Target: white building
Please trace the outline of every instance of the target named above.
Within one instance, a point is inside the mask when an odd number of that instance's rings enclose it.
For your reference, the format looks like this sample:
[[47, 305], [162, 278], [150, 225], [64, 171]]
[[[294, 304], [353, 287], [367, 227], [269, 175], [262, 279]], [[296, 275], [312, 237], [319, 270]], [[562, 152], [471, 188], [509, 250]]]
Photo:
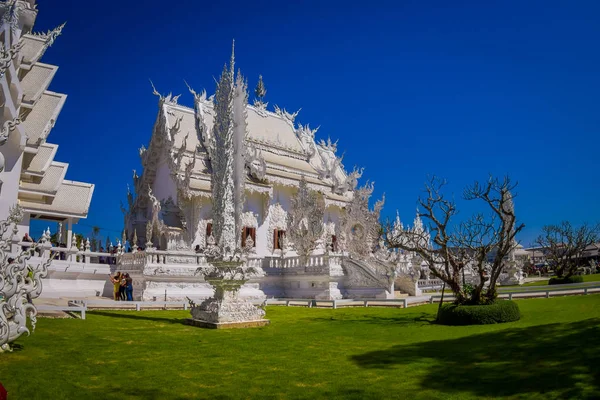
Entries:
[[[236, 208], [241, 230], [241, 247], [246, 247], [250, 237], [253, 249], [249, 262], [264, 269], [265, 276], [242, 288], [242, 296], [261, 297], [265, 296], [316, 298], [365, 297], [393, 297], [393, 279], [385, 275], [389, 268], [371, 256], [376, 244], [380, 203], [374, 212], [367, 209], [372, 187], [356, 191], [360, 171], [348, 173], [336, 153], [336, 143], [315, 140], [315, 130], [295, 122], [296, 115], [276, 106], [271, 112], [264, 101], [265, 90], [261, 80], [255, 91], [257, 97], [252, 106], [247, 104], [246, 82], [238, 75], [233, 88], [231, 104], [227, 115], [233, 122], [233, 130], [239, 143], [239, 153], [221, 159], [232, 163], [242, 181], [244, 204], [213, 204], [211, 184], [216, 168], [213, 142], [219, 99], [194, 92], [194, 108], [178, 104], [179, 96], [159, 96], [158, 114], [149, 145], [140, 149], [143, 171], [140, 176], [134, 171], [134, 193], [128, 192], [128, 211], [124, 207], [126, 233], [129, 242], [146, 251], [121, 256], [118, 268], [136, 275], [136, 295], [145, 299], [162, 298], [204, 297], [210, 295], [210, 287], [195, 273], [196, 269], [208, 266], [203, 252], [212, 233], [212, 211], [215, 206]], [[302, 178], [309, 188], [319, 193], [324, 203], [323, 234], [307, 260], [299, 256], [287, 239], [288, 221], [287, 215]], [[233, 81], [233, 54], [229, 74]]]
[[0, 79], [2, 102], [0, 119], [2, 127], [0, 147], [0, 219], [6, 218], [9, 207], [18, 203], [25, 211], [19, 234], [28, 233], [30, 220], [35, 219], [63, 222], [63, 240], [70, 248], [72, 225], [82, 218], [86, 218], [95, 185], [65, 179], [69, 164], [53, 160], [59, 146], [46, 141], [64, 105], [67, 95], [48, 90], [49, 86], [59, 67], [40, 62], [46, 51], [61, 33], [64, 24], [46, 33], [33, 33], [32, 29], [38, 12], [35, 0], [24, 1], [7, 1], [0, 5], [1, 20], [0, 31], [0, 42], [3, 46], [0, 70]]
[[[33, 33], [32, 29], [38, 12], [35, 0], [22, 1], [6, 1], [0, 4], [0, 125], [2, 129], [0, 133], [0, 220], [6, 219], [10, 207], [19, 204], [23, 209], [24, 217], [13, 240], [17, 241], [29, 232], [29, 225], [32, 218], [62, 223], [63, 231], [59, 233], [66, 248], [62, 251], [72, 250], [72, 226], [82, 218], [86, 218], [95, 185], [65, 179], [69, 164], [54, 159], [58, 146], [46, 141], [66, 100], [67, 95], [49, 90], [49, 86], [59, 67], [40, 62], [46, 51], [61, 33], [64, 24], [46, 33]], [[20, 245], [15, 244], [13, 251], [20, 249]]]

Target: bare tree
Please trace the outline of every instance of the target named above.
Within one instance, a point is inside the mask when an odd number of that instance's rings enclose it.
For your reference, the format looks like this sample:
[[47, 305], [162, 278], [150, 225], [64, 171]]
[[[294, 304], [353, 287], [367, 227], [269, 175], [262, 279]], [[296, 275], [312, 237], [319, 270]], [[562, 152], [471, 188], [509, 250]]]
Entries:
[[[418, 199], [421, 209], [419, 216], [428, 220], [430, 231], [400, 229], [388, 222], [384, 234], [389, 246], [418, 254], [427, 264], [432, 274], [443, 281], [453, 292], [458, 304], [483, 304], [493, 302], [496, 298], [496, 283], [504, 266], [506, 257], [517, 247], [516, 235], [524, 228], [524, 224], [518, 224], [514, 211], [512, 190], [517, 186], [507, 177], [502, 180], [491, 177], [484, 185], [477, 182], [465, 189], [463, 195], [466, 200], [482, 200], [487, 204], [491, 211], [489, 216], [478, 214], [452, 228], [451, 221], [458, 213], [455, 202], [444, 197], [442, 190], [447, 181], [433, 176], [426, 185], [425, 190], [426, 197]], [[467, 267], [472, 268], [479, 277], [479, 281], [471, 291], [461, 284], [464, 271]], [[488, 264], [487, 257], [492, 251], [496, 252], [493, 261]]]
[[316, 247], [317, 240], [320, 239], [323, 233], [323, 221], [325, 206], [323, 196], [309, 188], [303, 176], [299, 185], [298, 191], [291, 199], [291, 206], [288, 215], [288, 232], [289, 238], [297, 252], [305, 261]]
[[542, 248], [547, 260], [549, 260], [555, 271], [556, 276], [560, 278], [568, 278], [575, 272], [586, 248], [592, 245], [600, 240], [600, 224], [593, 226], [585, 224], [577, 228], [573, 227], [569, 221], [564, 221], [558, 225], [552, 225], [544, 226], [542, 230], [543, 233], [537, 238], [535, 243]]

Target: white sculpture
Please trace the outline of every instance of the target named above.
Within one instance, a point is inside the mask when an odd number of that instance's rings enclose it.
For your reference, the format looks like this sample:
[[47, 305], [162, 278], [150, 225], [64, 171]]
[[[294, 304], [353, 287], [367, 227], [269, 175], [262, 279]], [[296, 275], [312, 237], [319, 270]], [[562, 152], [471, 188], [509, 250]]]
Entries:
[[287, 215], [287, 223], [289, 236], [294, 248], [303, 259], [307, 259], [310, 255], [317, 245], [317, 240], [321, 238], [324, 229], [323, 220], [325, 205], [322, 195], [308, 188], [306, 180], [302, 177], [298, 191], [291, 199], [291, 206], [290, 211]]
[[27, 325], [27, 318], [30, 318], [32, 328], [31, 331], [35, 331], [37, 310], [30, 300], [39, 297], [42, 291], [42, 279], [46, 277], [52, 258], [49, 257], [36, 267], [27, 263], [35, 251], [51, 247], [49, 240], [49, 231], [44, 232], [40, 242], [23, 251], [13, 259], [9, 257], [9, 253], [11, 245], [11, 236], [6, 234], [10, 226], [14, 224], [13, 233], [14, 237], [18, 233], [17, 224], [22, 218], [22, 210], [17, 206], [11, 208], [8, 220], [0, 221], [0, 352], [11, 350], [10, 344], [24, 334], [30, 335], [30, 331]]
[[[265, 311], [256, 307], [252, 303], [238, 298], [238, 291], [244, 283], [261, 272], [255, 268], [246, 266], [241, 245], [241, 222], [245, 173], [243, 153], [243, 142], [246, 132], [246, 113], [247, 96], [246, 85], [239, 73], [234, 84], [234, 56], [232, 51], [230, 69], [225, 68], [218, 83], [215, 98], [215, 122], [213, 130], [214, 143], [213, 154], [214, 154], [212, 180], [213, 206], [213, 230], [215, 237], [211, 234], [207, 239], [207, 248], [205, 252], [211, 265], [209, 269], [201, 267], [197, 270], [214, 289], [214, 296], [197, 305], [190, 300], [192, 319], [188, 319], [187, 323], [197, 326], [208, 327], [236, 326], [238, 327], [259, 326], [269, 324], [269, 320], [264, 320]], [[245, 245], [253, 245], [251, 237]]]

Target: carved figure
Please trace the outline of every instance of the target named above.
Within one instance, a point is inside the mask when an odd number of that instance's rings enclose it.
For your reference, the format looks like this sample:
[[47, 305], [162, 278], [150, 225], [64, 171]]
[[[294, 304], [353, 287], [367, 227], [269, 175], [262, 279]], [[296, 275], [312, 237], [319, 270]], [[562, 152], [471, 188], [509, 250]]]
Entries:
[[[37, 310], [30, 300], [39, 297], [42, 291], [42, 279], [47, 276], [48, 268], [52, 261], [52, 257], [44, 258], [40, 264], [36, 265], [28, 262], [33, 255], [30, 249], [23, 251], [14, 259], [8, 257], [11, 243], [11, 235], [6, 235], [10, 225], [13, 225], [13, 236], [18, 232], [17, 224], [21, 221], [23, 214], [19, 207], [15, 206], [10, 209], [8, 220], [0, 221], [0, 352], [11, 350], [10, 344], [24, 334], [30, 335], [30, 331], [27, 325], [27, 317], [31, 322], [31, 331], [35, 331]], [[37, 244], [32, 245], [33, 250], [49, 248], [50, 233], [48, 229]]]

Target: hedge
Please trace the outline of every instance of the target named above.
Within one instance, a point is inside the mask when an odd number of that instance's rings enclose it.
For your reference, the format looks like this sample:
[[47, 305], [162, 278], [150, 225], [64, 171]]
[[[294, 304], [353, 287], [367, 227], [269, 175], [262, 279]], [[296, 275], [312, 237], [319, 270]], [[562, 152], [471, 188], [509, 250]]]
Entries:
[[507, 300], [498, 300], [494, 303], [489, 305], [461, 305], [449, 304], [443, 305], [438, 314], [437, 322], [444, 325], [472, 325], [491, 324], [516, 321], [520, 319], [520, 312], [517, 303]]
[[548, 284], [551, 285], [564, 284], [577, 283], [581, 283], [585, 280], [583, 280], [583, 276], [578, 275], [574, 275], [567, 278], [559, 277], [554, 277], [550, 278]]

